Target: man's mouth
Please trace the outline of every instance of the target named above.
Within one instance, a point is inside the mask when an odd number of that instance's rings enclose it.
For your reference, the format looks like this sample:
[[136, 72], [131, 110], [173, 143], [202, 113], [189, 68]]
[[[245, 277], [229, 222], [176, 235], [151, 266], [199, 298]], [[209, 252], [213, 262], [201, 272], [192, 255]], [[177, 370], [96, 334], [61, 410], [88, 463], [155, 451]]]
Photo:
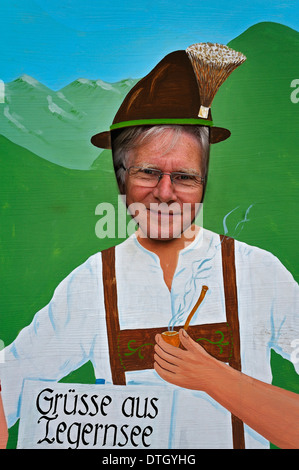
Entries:
[[183, 214], [179, 211], [175, 212], [170, 210], [171, 211], [160, 210], [155, 208], [155, 209], [150, 208], [146, 208], [149, 213], [154, 216], [169, 217], [180, 216]]

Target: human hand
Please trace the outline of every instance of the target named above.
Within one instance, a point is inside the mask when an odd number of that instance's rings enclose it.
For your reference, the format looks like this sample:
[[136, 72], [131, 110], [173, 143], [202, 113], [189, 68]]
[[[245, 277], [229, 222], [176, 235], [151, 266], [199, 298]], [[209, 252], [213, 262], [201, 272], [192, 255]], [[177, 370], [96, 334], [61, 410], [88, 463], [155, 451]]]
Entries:
[[154, 368], [161, 378], [173, 384], [189, 389], [207, 391], [217, 374], [217, 370], [219, 366], [219, 362], [209, 354], [196, 342], [189, 336], [185, 330], [180, 330], [179, 334], [181, 343], [185, 350], [178, 348], [167, 343], [162, 338], [160, 334], [156, 335], [155, 355], [154, 356], [155, 361]]

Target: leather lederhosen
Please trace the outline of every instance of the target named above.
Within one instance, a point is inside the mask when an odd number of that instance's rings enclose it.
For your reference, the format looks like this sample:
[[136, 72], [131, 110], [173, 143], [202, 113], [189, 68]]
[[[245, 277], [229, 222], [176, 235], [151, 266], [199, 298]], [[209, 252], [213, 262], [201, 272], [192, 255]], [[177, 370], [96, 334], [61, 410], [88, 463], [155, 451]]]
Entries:
[[[154, 353], [155, 335], [168, 329], [167, 325], [163, 328], [153, 328], [120, 330], [117, 302], [117, 290], [115, 270], [115, 247], [102, 251], [104, 296], [110, 360], [113, 384], [118, 385], [126, 385], [125, 371], [130, 371], [150, 369], [154, 369]], [[234, 247], [234, 239], [221, 235], [222, 265], [227, 322], [189, 326], [188, 332], [191, 337], [198, 342], [213, 356], [219, 360], [227, 363], [237, 370], [241, 371], [240, 344], [236, 277]], [[232, 414], [233, 445], [235, 449], [245, 449], [245, 444], [243, 422]]]

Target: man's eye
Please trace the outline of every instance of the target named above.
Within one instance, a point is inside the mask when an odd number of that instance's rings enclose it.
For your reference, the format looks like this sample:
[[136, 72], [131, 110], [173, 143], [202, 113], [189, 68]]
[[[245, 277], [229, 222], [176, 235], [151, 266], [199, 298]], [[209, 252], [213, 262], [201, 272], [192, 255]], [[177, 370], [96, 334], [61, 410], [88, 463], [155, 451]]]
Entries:
[[178, 181], [190, 181], [194, 180], [194, 176], [189, 174], [179, 174], [175, 176]]
[[153, 169], [147, 168], [143, 168], [145, 169], [141, 169], [140, 172], [146, 175], [156, 175], [157, 171]]

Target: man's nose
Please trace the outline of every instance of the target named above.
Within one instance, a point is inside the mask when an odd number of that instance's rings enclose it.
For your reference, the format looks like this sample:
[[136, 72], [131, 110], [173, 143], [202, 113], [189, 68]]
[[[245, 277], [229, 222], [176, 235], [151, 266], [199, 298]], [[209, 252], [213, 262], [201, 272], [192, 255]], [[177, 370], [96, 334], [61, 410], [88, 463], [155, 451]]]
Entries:
[[174, 186], [171, 180], [170, 175], [171, 174], [163, 174], [160, 180], [157, 185], [154, 189], [153, 192], [154, 196], [157, 198], [162, 202], [171, 202], [177, 200], [177, 197]]

